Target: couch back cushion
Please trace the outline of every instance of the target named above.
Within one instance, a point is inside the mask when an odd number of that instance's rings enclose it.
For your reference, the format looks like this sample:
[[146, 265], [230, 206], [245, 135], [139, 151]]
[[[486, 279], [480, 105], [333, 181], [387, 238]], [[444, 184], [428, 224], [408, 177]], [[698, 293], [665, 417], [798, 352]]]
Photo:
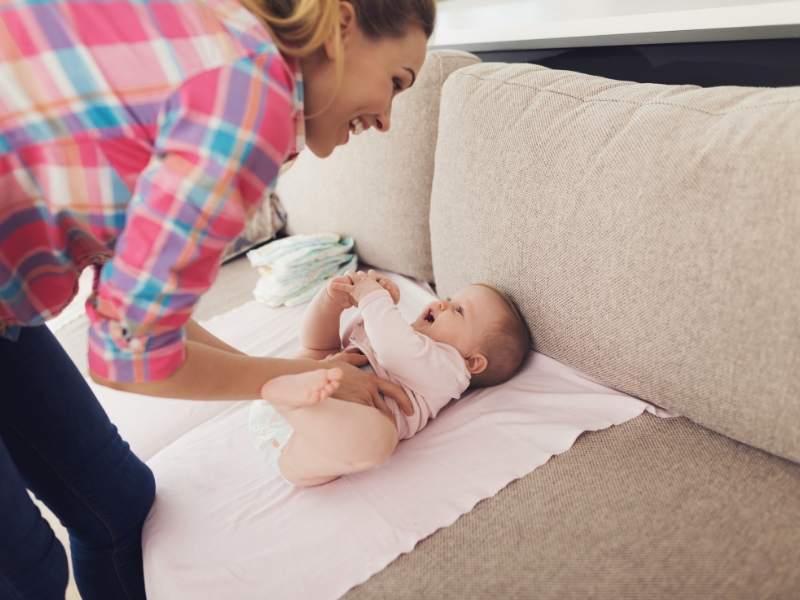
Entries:
[[800, 462], [800, 88], [778, 89], [644, 85], [527, 65], [479, 64], [452, 74], [443, 90], [431, 212], [433, 267], [439, 292], [446, 295], [469, 282], [485, 281], [507, 291], [520, 305], [540, 351], [588, 372], [604, 383], [687, 416], [728, 436]]
[[428, 221], [441, 88], [448, 75], [458, 68], [478, 62], [477, 56], [457, 51], [431, 51], [428, 56], [414, 86], [394, 100], [391, 130], [384, 135], [373, 130], [352, 138], [346, 146], [337, 148], [332, 156], [321, 161], [308, 151], [302, 153], [294, 165], [281, 176], [277, 190], [288, 213], [287, 231], [291, 234], [325, 232], [330, 231], [353, 236], [356, 242], [356, 250], [362, 260], [372, 265], [428, 281], [432, 280], [429, 225]]

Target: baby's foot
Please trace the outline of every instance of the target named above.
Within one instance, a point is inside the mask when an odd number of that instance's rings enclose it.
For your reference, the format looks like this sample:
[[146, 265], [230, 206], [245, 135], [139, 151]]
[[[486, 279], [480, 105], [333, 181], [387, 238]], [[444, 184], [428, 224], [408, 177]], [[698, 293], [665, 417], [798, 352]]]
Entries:
[[262, 386], [261, 392], [263, 399], [277, 407], [294, 408], [316, 404], [331, 396], [339, 386], [342, 376], [342, 371], [338, 368], [322, 369], [306, 373], [277, 377]]

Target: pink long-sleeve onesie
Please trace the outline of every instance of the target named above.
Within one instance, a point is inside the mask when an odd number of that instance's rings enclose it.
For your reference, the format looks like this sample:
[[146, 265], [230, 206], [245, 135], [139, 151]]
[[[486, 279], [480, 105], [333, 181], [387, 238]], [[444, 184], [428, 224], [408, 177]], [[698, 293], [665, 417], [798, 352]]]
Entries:
[[342, 342], [345, 349], [357, 348], [366, 355], [372, 368], [378, 376], [401, 385], [408, 395], [414, 407], [414, 413], [407, 417], [392, 398], [386, 397], [385, 401], [394, 413], [399, 439], [407, 439], [422, 429], [451, 399], [458, 398], [469, 386], [470, 376], [463, 358], [455, 348], [417, 332], [403, 318], [386, 290], [376, 290], [360, 300], [358, 307], [360, 315], [342, 335]]

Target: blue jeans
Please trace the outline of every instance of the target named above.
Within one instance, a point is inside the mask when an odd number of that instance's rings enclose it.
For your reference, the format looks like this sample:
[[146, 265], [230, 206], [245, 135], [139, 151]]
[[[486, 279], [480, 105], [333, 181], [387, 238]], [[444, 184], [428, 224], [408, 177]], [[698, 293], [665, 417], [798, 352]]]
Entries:
[[74, 364], [49, 330], [43, 327], [23, 328], [16, 343], [0, 337], [0, 599], [63, 599], [68, 575], [65, 551], [29, 496], [26, 487], [45, 503], [68, 530], [75, 579], [83, 600], [137, 600], [145, 598], [141, 546], [141, 529], [155, 496], [155, 483], [151, 470], [136, 457], [111, 422]]

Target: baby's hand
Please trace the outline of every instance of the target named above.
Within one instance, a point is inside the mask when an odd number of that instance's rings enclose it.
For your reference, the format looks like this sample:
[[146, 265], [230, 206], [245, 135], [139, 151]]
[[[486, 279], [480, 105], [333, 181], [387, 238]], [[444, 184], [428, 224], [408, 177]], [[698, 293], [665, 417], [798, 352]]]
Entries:
[[344, 276], [349, 279], [351, 283], [347, 283], [343, 281], [332, 281], [330, 285], [333, 290], [337, 292], [347, 293], [353, 302], [356, 304], [365, 296], [374, 291], [384, 289], [376, 280], [370, 277], [364, 272], [359, 271], [354, 273], [350, 272]]
[[394, 303], [398, 304], [400, 300], [400, 292], [398, 286], [390, 279], [381, 276], [373, 270], [369, 270], [367, 273], [368, 277], [374, 280], [382, 287], [388, 291]]
[[336, 284], [341, 284], [352, 285], [353, 282], [349, 273], [345, 275], [332, 278], [327, 282], [326, 291], [330, 299], [345, 310], [356, 305], [356, 303], [349, 292], [337, 289]]

